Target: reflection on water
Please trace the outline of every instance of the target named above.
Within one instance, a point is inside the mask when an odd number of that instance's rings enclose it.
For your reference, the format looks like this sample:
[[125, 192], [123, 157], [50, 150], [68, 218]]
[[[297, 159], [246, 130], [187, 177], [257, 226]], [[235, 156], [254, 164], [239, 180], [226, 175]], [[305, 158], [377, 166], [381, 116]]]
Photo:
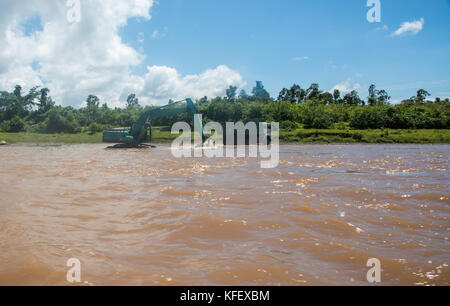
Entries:
[[449, 285], [450, 236], [449, 163], [450, 146], [390, 145], [309, 145], [281, 147], [280, 166], [275, 169], [261, 169], [259, 159], [172, 159], [168, 145], [151, 150], [105, 150], [103, 145], [50, 146], [10, 146], [0, 148], [1, 171], [0, 182], [0, 285], [66, 285], [67, 259], [75, 257], [82, 261], [82, 281], [97, 285], [366, 285], [366, 263], [369, 258], [379, 258], [382, 264], [382, 282], [386, 285]]

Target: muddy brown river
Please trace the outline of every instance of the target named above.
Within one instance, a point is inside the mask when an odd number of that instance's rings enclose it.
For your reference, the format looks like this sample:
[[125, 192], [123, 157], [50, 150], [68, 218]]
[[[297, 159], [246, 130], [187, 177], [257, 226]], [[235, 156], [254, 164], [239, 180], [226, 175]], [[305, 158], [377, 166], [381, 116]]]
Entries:
[[381, 262], [381, 285], [450, 285], [450, 254], [449, 145], [281, 145], [279, 168], [261, 169], [259, 160], [254, 158], [218, 159], [177, 159], [172, 157], [169, 146], [163, 145], [151, 150], [105, 150], [105, 144], [51, 146], [12, 145], [0, 148], [0, 285], [69, 285], [66, 276], [68, 258], [80, 259], [82, 284], [89, 285], [367, 285], [367, 259], [376, 258]]

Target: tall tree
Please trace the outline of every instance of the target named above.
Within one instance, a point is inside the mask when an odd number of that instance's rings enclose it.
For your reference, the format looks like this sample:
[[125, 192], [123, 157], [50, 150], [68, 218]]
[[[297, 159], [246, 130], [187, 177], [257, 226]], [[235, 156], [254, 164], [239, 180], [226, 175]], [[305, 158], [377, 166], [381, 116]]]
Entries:
[[227, 98], [229, 101], [233, 101], [235, 98], [237, 93], [237, 89], [239, 89], [235, 86], [231, 86], [227, 89], [226, 90], [226, 94]]
[[135, 94], [130, 94], [127, 98], [127, 109], [131, 109], [135, 108], [139, 106], [139, 101]]
[[46, 112], [53, 106], [51, 102], [51, 98], [48, 97], [50, 90], [47, 88], [43, 88], [40, 90], [39, 105], [39, 110], [43, 112]]
[[281, 102], [286, 101], [287, 101], [287, 96], [288, 90], [287, 88], [283, 88], [280, 92], [278, 96], [277, 101]]
[[377, 99], [377, 92], [376, 87], [373, 83], [369, 88], [368, 105], [372, 106], [377, 105], [378, 100]]
[[16, 85], [14, 90], [14, 94], [17, 98], [21, 99], [22, 97], [22, 87], [20, 85]]
[[24, 97], [22, 99], [23, 107], [28, 110], [31, 110], [32, 106], [38, 104], [34, 101], [40, 96], [40, 91], [38, 91], [39, 86], [37, 86], [30, 89], [28, 94]]
[[288, 92], [288, 100], [292, 102], [293, 103], [299, 104], [304, 103], [306, 96], [307, 95], [306, 90], [302, 89], [300, 85], [294, 84], [290, 89]]
[[198, 104], [201, 105], [206, 104], [208, 102], [208, 98], [209, 97], [205, 96], [204, 97], [198, 100]]
[[431, 95], [429, 92], [423, 89], [419, 89], [417, 92], [416, 99], [415, 98], [416, 103], [420, 103], [421, 104], [425, 103], [426, 98]]
[[391, 98], [388, 93], [384, 90], [381, 90], [377, 92], [377, 100], [379, 105], [388, 105]]
[[265, 101], [270, 99], [270, 95], [265, 89], [262, 83], [262, 81], [257, 81], [256, 83], [256, 87], [253, 88], [252, 92], [253, 96], [256, 100], [260, 100]]
[[247, 93], [243, 88], [239, 93], [239, 99], [248, 99], [249, 95]]
[[86, 101], [89, 120], [89, 124], [96, 120], [98, 112], [100, 101], [98, 97], [94, 95], [89, 95]]
[[349, 93], [345, 95], [343, 99], [345, 104], [350, 105], [363, 105], [364, 103], [360, 98], [357, 92], [357, 91], [354, 90]]
[[320, 93], [321, 93], [319, 89], [319, 84], [315, 83], [314, 83], [307, 89], [306, 93], [307, 97], [307, 100], [311, 100], [317, 98], [319, 98]]
[[332, 94], [328, 92], [324, 92], [320, 94], [320, 100], [321, 100], [323, 104], [327, 105], [328, 104], [332, 104], [334, 100], [334, 98]]
[[288, 101], [294, 104], [299, 104], [304, 102], [306, 95], [306, 91], [296, 84], [295, 84], [289, 89], [283, 88], [278, 97], [278, 101], [282, 102], [283, 101]]
[[333, 98], [334, 104], [339, 104], [341, 99], [341, 94], [339, 90], [338, 89], [334, 89], [333, 94]]

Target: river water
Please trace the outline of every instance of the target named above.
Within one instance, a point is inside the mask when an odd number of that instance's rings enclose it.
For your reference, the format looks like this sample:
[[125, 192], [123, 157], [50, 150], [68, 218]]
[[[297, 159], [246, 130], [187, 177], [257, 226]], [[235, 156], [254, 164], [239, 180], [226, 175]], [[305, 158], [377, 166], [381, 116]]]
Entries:
[[280, 166], [274, 169], [261, 169], [259, 160], [252, 158], [230, 159], [177, 159], [172, 157], [169, 145], [150, 150], [106, 150], [103, 144], [88, 145], [40, 146], [19, 145], [0, 147], [0, 285], [68, 285], [66, 278], [68, 258], [78, 258], [81, 262], [81, 279], [85, 285], [367, 285], [368, 258], [380, 259], [382, 271], [382, 285], [450, 285], [450, 254], [449, 145], [281, 145]]

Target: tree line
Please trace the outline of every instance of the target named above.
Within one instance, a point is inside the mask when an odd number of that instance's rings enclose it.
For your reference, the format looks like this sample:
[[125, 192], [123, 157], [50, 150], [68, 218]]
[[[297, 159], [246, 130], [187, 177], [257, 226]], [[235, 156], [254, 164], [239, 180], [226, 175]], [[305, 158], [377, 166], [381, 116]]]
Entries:
[[[366, 99], [362, 99], [356, 90], [344, 95], [337, 89], [332, 93], [320, 90], [319, 84], [313, 84], [305, 89], [296, 84], [288, 88], [283, 88], [274, 100], [265, 89], [262, 82], [258, 82], [249, 95], [243, 89], [238, 93], [238, 87], [230, 86], [226, 91], [226, 96], [212, 98], [204, 97], [196, 101], [197, 107], [206, 122], [213, 121], [220, 122], [257, 121], [280, 122], [282, 130], [294, 130], [301, 127], [309, 129], [327, 129], [331, 128], [346, 129], [350, 128], [357, 129], [448, 129], [450, 125], [449, 121], [450, 107], [449, 99], [441, 99], [437, 98], [433, 101], [427, 100], [430, 95], [425, 89], [418, 90], [416, 95], [396, 105], [390, 103], [390, 97], [386, 90], [378, 90], [375, 85], [371, 85]], [[153, 106], [141, 106], [136, 95], [131, 93], [128, 97], [126, 106], [122, 108], [111, 108], [94, 95], [88, 95], [85, 106], [78, 109], [70, 106], [64, 107], [57, 105], [50, 95], [50, 89], [34, 87], [24, 94], [22, 87], [17, 85], [13, 92], [0, 91], [0, 130], [4, 132], [67, 133], [77, 133], [84, 132], [95, 133], [112, 127], [130, 127], [144, 111], [151, 109]], [[186, 114], [157, 119], [151, 123], [155, 126], [169, 126], [178, 121], [190, 121], [190, 117]]]

